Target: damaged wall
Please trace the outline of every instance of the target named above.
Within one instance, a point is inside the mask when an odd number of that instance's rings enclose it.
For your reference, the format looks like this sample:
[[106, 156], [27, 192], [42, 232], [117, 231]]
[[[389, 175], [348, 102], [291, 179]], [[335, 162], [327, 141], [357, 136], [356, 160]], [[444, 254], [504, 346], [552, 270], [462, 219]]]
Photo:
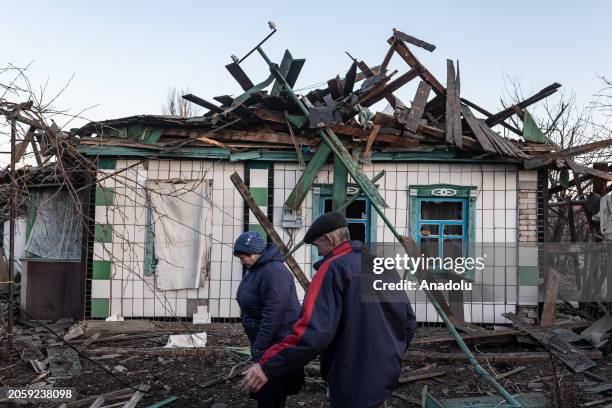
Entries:
[[[213, 318], [239, 317], [240, 311], [234, 297], [242, 275], [242, 267], [232, 255], [233, 240], [246, 228], [256, 229], [258, 225], [253, 215], [245, 219], [242, 199], [229, 180], [230, 174], [235, 171], [244, 174], [246, 164], [221, 161], [173, 160], [150, 160], [147, 169], [140, 165], [126, 171], [125, 183], [103, 181], [101, 186], [114, 189], [112, 205], [96, 205], [96, 219], [100, 232], [112, 224], [112, 234], [105, 238], [110, 241], [94, 243], [94, 278], [92, 282], [92, 316], [102, 317], [116, 312], [125, 316], [162, 317], [178, 316], [189, 317], [196, 311], [198, 305], [210, 312]], [[520, 234], [520, 215], [535, 205], [535, 196], [518, 193], [523, 179], [535, 179], [537, 171], [519, 172], [515, 164], [500, 164], [375, 162], [362, 167], [370, 178], [385, 169], [385, 177], [377, 184], [390, 207], [385, 212], [402, 234], [410, 235], [410, 204], [409, 187], [417, 185], [444, 184], [475, 187], [474, 239], [478, 242], [496, 243], [505, 254], [496, 253], [484, 271], [476, 274], [473, 291], [464, 295], [464, 313], [466, 321], [505, 323], [502, 313], [516, 311], [516, 304], [531, 303], [534, 289], [537, 294], [537, 269], [525, 252], [520, 256], [517, 241]], [[174, 178], [197, 179], [203, 177], [213, 179], [212, 196], [213, 207], [211, 272], [200, 288], [169, 291], [155, 290], [155, 276], [146, 276], [146, 201], [142, 193], [147, 179], [161, 180]], [[285, 242], [298, 243], [312, 221], [320, 212], [321, 186], [333, 183], [333, 165], [327, 165], [319, 172], [316, 182], [319, 187], [309, 192], [302, 206], [304, 227], [296, 230], [282, 228], [282, 208], [302, 170], [297, 163], [276, 162], [270, 165], [252, 161], [258, 166], [247, 165], [251, 189], [265, 213], [271, 214], [276, 228]], [[420, 321], [438, 321], [438, 315], [422, 293], [412, 292], [411, 299]], [[312, 274], [312, 264], [317, 258], [310, 245], [299, 249], [293, 256], [307, 274]], [[394, 239], [379, 219], [370, 229], [371, 241], [393, 243]], [[115, 169], [126, 167], [136, 162], [116, 160]], [[133, 193], [124, 185], [135, 186], [138, 179], [140, 184]], [[296, 284], [300, 299], [304, 296], [303, 288]], [[116, 216], [124, 212], [124, 220]]]

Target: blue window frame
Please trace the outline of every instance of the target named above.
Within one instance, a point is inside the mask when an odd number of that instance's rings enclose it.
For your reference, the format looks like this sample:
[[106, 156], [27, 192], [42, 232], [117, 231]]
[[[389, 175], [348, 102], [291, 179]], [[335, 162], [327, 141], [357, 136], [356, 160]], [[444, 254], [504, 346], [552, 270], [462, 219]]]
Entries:
[[445, 258], [467, 257], [468, 249], [469, 213], [469, 203], [467, 198], [417, 197], [416, 202], [416, 228], [417, 244], [425, 256]]
[[[364, 196], [360, 196], [346, 208], [346, 217], [350, 234], [352, 239], [360, 240], [365, 243], [369, 243], [371, 239], [371, 206], [368, 199]], [[320, 215], [332, 211], [332, 195], [321, 195], [319, 203]]]

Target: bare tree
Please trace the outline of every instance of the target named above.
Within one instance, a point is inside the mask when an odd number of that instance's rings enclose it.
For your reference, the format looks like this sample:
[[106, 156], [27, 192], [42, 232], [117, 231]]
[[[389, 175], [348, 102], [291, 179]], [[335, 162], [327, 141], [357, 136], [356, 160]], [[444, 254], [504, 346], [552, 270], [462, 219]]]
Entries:
[[190, 89], [187, 87], [180, 89], [175, 88], [177, 87], [170, 87], [168, 91], [165, 103], [162, 106], [162, 111], [164, 115], [170, 115], [182, 118], [187, 118], [199, 115], [199, 109], [192, 103], [182, 98], [183, 95], [191, 93]]

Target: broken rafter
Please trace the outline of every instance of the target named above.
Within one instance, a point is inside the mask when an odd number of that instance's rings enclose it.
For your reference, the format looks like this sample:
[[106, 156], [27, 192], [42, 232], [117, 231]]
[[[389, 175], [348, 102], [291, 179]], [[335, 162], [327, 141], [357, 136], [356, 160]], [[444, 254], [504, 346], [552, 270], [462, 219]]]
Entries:
[[374, 126], [367, 140], [366, 146], [364, 151], [363, 152], [363, 158], [367, 160], [368, 160], [370, 155], [373, 144], [380, 131], [382, 127], [381, 125], [374, 125]]
[[[583, 174], [588, 174], [592, 176], [603, 180], [612, 181], [612, 175], [608, 172], [585, 166], [580, 165], [576, 163], [570, 159], [566, 159], [565, 161], [568, 166], [572, 169], [574, 173]], [[578, 178], [574, 174], [574, 180]], [[575, 186], [579, 187], [579, 183]]]
[[244, 91], [248, 91], [250, 89], [254, 87], [254, 85], [247, 75], [242, 69], [238, 63], [234, 62], [225, 66], [235, 80], [237, 81]]
[[215, 113], [222, 113], [223, 109], [216, 105], [197, 96], [192, 94], [186, 94], [188, 95], [183, 95], [182, 98], [188, 101], [205, 108]]
[[612, 139], [608, 139], [599, 141], [581, 145], [563, 149], [538, 157], [525, 161], [524, 165], [526, 169], [532, 169], [548, 165], [552, 163], [557, 159], [571, 157], [587, 153], [596, 150], [612, 146]]
[[388, 43], [390, 44], [397, 40], [397, 43], [395, 49], [398, 54], [412, 68], [417, 68], [421, 77], [425, 82], [429, 83], [437, 94], [444, 96], [446, 92], [444, 87], [435, 77], [412, 53], [405, 44], [404, 41], [394, 36], [388, 39]]
[[417, 46], [422, 48], [430, 52], [432, 52], [435, 50], [436, 46], [427, 42], [414, 37], [404, 33], [394, 28], [393, 31], [395, 37], [401, 40]]
[[527, 107], [549, 96], [557, 91], [561, 84], [557, 83], [553, 83], [532, 96], [497, 113], [489, 117], [486, 121], [487, 125], [492, 126], [499, 124], [514, 114], [521, 111]]
[[417, 69], [412, 69], [407, 72], [369, 96], [359, 102], [363, 106], [368, 107], [379, 101], [387, 96], [391, 94], [410, 81], [418, 76], [419, 74]]

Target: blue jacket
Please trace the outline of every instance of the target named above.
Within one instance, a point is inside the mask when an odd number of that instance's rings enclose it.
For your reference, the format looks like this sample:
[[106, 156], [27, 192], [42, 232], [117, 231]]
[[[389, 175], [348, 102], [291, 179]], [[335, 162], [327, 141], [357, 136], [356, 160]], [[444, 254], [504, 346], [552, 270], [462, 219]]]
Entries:
[[407, 297], [402, 301], [383, 302], [377, 301], [364, 302], [361, 297], [363, 244], [358, 241], [350, 241], [340, 245], [315, 265], [317, 272], [313, 278], [303, 303], [300, 318], [294, 326], [292, 334], [267, 350], [259, 363], [269, 379], [281, 378], [287, 371], [306, 364], [321, 353], [321, 372], [329, 387], [331, 407], [369, 408], [378, 406], [388, 398], [397, 384], [401, 369], [401, 361], [416, 329], [416, 319]]
[[240, 284], [237, 293], [237, 300], [241, 309], [243, 326], [251, 344], [251, 352], [254, 361], [259, 361], [265, 350], [282, 339], [291, 332], [292, 327], [298, 317], [300, 307], [292, 274], [284, 264], [284, 257], [273, 243], [268, 245], [257, 261], [247, 272]]

